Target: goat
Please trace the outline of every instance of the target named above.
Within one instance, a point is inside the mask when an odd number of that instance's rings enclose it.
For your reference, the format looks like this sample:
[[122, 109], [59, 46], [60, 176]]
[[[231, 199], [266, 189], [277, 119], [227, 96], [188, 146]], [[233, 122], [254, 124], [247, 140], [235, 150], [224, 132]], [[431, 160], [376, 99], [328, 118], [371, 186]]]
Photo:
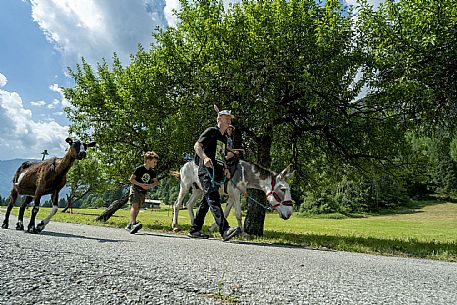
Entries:
[[[33, 233], [40, 233], [49, 222], [53, 215], [57, 212], [58, 206], [58, 197], [60, 190], [66, 185], [66, 175], [76, 159], [80, 160], [86, 158], [86, 148], [95, 146], [96, 142], [85, 143], [79, 140], [74, 140], [68, 137], [66, 141], [70, 146], [66, 154], [61, 158], [52, 158], [47, 160], [36, 162], [32, 162], [26, 161], [18, 168], [14, 176], [10, 199], [2, 226], [3, 229], [7, 229], [9, 224], [9, 219], [10, 213], [17, 199], [18, 195], [25, 195], [25, 199], [19, 210], [18, 221], [16, 225], [16, 230], [24, 230], [23, 219], [25, 209], [34, 199], [34, 205], [28, 227], [26, 232]], [[51, 198], [53, 206], [50, 214], [35, 227], [35, 219], [39, 210], [40, 200], [42, 195], [51, 194]]]

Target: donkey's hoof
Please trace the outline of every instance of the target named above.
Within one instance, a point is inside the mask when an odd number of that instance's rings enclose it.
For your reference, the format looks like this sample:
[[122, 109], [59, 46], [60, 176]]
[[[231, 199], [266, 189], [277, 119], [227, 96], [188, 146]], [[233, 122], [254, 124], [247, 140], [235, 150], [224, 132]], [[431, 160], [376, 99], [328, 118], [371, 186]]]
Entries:
[[176, 227], [175, 226], [172, 230], [174, 231], [172, 232], [179, 232], [180, 230], [180, 228]]
[[28, 226], [26, 233], [27, 231], [27, 233], [36, 234], [40, 232], [38, 231], [37, 230], [34, 226]]
[[23, 223], [19, 222], [16, 224], [16, 230], [20, 230], [23, 231], [24, 230], [24, 226]]
[[2, 223], [2, 228], [4, 229], [8, 229], [8, 223]]
[[217, 224], [214, 224], [209, 227], [209, 231], [210, 233], [214, 233], [215, 232], [217, 228]]
[[42, 222], [40, 222], [35, 229], [36, 231], [36, 233], [40, 233], [45, 227], [44, 223]]

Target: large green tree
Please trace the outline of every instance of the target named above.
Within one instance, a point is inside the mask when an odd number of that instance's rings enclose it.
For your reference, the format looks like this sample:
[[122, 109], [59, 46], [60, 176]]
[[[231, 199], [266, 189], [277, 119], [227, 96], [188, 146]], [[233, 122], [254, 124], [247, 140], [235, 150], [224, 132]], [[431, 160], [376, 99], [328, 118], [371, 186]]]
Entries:
[[[202, 104], [208, 109], [212, 103], [221, 104], [234, 110], [236, 117], [235, 123], [243, 136], [243, 141], [248, 149], [247, 158], [269, 168], [280, 170], [289, 162], [294, 162], [302, 178], [309, 173], [309, 168], [315, 166], [334, 171], [335, 176], [346, 163], [371, 166], [373, 161], [384, 165], [392, 159], [404, 142], [397, 140], [402, 133], [397, 127], [393, 106], [367, 100], [359, 96], [365, 77], [356, 78], [367, 60], [359, 41], [360, 35], [355, 31], [349, 11], [337, 1], [327, 1], [323, 7], [312, 1], [244, 1], [225, 12], [221, 3], [216, 1], [183, 2], [183, 10], [179, 15], [181, 22], [176, 29], [167, 34], [174, 47], [173, 52], [182, 53], [187, 66], [192, 66], [185, 101], [195, 109], [200, 109]], [[264, 214], [261, 206], [253, 205], [249, 207], [245, 225], [247, 233], [261, 234]], [[255, 194], [257, 201], [262, 201], [263, 194]]]
[[[103, 60], [95, 70], [84, 61], [71, 73], [76, 83], [75, 87], [66, 89], [65, 94], [72, 104], [68, 111], [74, 132], [94, 138], [99, 144], [99, 156], [109, 177], [120, 182], [130, 173], [134, 164], [139, 163], [143, 150], [154, 149], [161, 155], [161, 166], [165, 168], [176, 167], [184, 154], [192, 153], [193, 144], [201, 132], [216, 121], [211, 109], [213, 104], [232, 109], [236, 117], [234, 123], [247, 150], [246, 159], [280, 172], [291, 161], [298, 170], [297, 184], [304, 188], [309, 187], [305, 179], [311, 176], [317, 181], [321, 170], [338, 175], [346, 166], [371, 167], [375, 163], [385, 166], [390, 164], [404, 143], [400, 136], [405, 131], [397, 123], [399, 116], [396, 102], [385, 103], [383, 99], [369, 98], [358, 95], [366, 80], [374, 74], [361, 73], [367, 65], [366, 36], [361, 35], [354, 26], [350, 11], [335, 0], [326, 1], [324, 5], [317, 5], [314, 0], [291, 0], [243, 1], [225, 10], [221, 1], [211, 0], [182, 1], [178, 16], [180, 21], [176, 27], [160, 30], [155, 34], [156, 44], [148, 51], [140, 47], [128, 67], [123, 67], [115, 55], [112, 70]], [[263, 234], [264, 209], [252, 203], [249, 207], [245, 225], [245, 232], [259, 235]], [[261, 202], [265, 200], [264, 193], [252, 192], [255, 199]]]
[[404, 122], [424, 127], [415, 131], [428, 132], [445, 128], [449, 131], [454, 130], [456, 121], [457, 81], [457, 0], [403, 0], [399, 1], [387, 0], [377, 10], [373, 10], [363, 0], [359, 12], [359, 25], [367, 54], [370, 60], [367, 64], [365, 72], [371, 75], [369, 84], [374, 89], [370, 95], [372, 99], [376, 99], [391, 104], [396, 112], [402, 116]]

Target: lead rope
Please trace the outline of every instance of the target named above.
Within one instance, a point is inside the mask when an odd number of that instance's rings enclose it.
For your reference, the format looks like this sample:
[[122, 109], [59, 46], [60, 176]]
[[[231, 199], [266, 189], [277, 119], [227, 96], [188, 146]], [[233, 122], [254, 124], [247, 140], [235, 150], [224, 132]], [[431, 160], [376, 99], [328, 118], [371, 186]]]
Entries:
[[[215, 179], [215, 170], [213, 165], [212, 170], [212, 176], [207, 167], [205, 167], [205, 171], [206, 170], [208, 175], [210, 176], [213, 188], [214, 188], [215, 185], [219, 186], [225, 183], [226, 182], [226, 178], [224, 174], [224, 181], [221, 183], [216, 182]], [[257, 204], [266, 210], [272, 210], [271, 207], [266, 206], [258, 201], [254, 198], [251, 196], [247, 195], [247, 198], [253, 202]], [[228, 181], [230, 181], [236, 189], [238, 189], [241, 193], [246, 194], [246, 192], [244, 192], [233, 182], [231, 178]], [[242, 167], [242, 168], [243, 182], [244, 180], [244, 167]]]

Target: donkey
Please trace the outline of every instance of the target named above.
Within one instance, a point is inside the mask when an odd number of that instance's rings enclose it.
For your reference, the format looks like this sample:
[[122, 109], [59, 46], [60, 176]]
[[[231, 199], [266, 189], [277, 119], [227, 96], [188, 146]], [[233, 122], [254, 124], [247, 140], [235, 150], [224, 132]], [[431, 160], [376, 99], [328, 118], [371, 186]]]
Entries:
[[[80, 160], [86, 158], [86, 148], [95, 146], [96, 142], [85, 143], [79, 140], [74, 141], [70, 137], [65, 140], [70, 146], [63, 158], [54, 158], [34, 163], [27, 161], [22, 164], [17, 170], [13, 180], [13, 185], [10, 195], [10, 199], [2, 226], [3, 229], [7, 229], [9, 225], [9, 219], [10, 213], [17, 199], [18, 195], [25, 195], [25, 200], [19, 209], [18, 221], [16, 225], [16, 230], [24, 230], [23, 219], [24, 213], [26, 206], [34, 200], [34, 205], [27, 231], [31, 233], [40, 233], [49, 222], [53, 215], [57, 212], [59, 191], [63, 188], [66, 183], [66, 175], [76, 159]], [[47, 194], [51, 194], [53, 206], [50, 214], [35, 227], [35, 219], [38, 212], [41, 196]]]
[[[290, 191], [290, 187], [287, 181], [294, 173], [289, 173], [289, 166], [279, 174], [270, 171], [259, 166], [245, 161], [241, 160], [236, 165], [235, 171], [227, 185], [227, 192], [229, 196], [224, 213], [225, 217], [227, 217], [233, 205], [235, 209], [235, 215], [239, 226], [242, 230], [242, 234], [245, 234], [243, 229], [242, 220], [240, 198], [241, 194], [245, 194], [248, 188], [260, 189], [265, 192], [270, 208], [277, 211], [280, 217], [285, 220], [289, 219], [293, 211], [291, 196]], [[201, 198], [203, 193], [201, 184], [198, 177], [198, 167], [194, 161], [188, 161], [180, 170], [180, 189], [178, 197], [174, 205], [174, 210], [172, 227], [174, 231], [178, 231], [178, 214], [183, 205], [183, 201], [185, 196], [192, 187], [191, 197], [186, 203], [190, 219], [192, 224], [194, 220], [193, 206], [197, 198]], [[211, 232], [215, 230], [218, 225], [214, 224], [209, 228]], [[223, 187], [222, 185], [219, 192], [223, 193]]]

